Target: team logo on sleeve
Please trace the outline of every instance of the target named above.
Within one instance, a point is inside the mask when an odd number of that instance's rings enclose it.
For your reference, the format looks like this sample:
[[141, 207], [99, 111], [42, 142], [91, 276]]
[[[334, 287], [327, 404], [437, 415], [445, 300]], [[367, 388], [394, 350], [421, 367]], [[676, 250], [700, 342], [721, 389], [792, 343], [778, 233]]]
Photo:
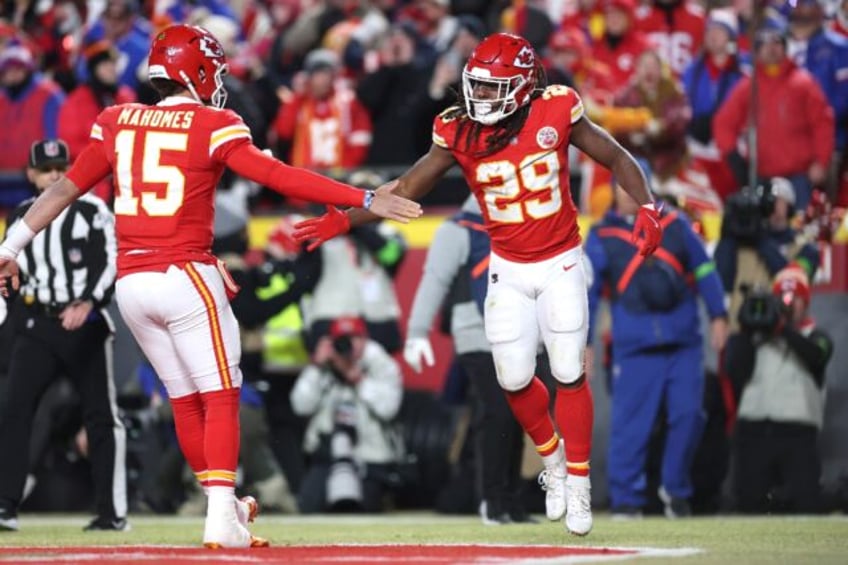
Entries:
[[538, 130], [536, 137], [537, 144], [544, 149], [550, 149], [556, 146], [558, 142], [558, 134], [555, 128], [550, 126], [546, 126]]

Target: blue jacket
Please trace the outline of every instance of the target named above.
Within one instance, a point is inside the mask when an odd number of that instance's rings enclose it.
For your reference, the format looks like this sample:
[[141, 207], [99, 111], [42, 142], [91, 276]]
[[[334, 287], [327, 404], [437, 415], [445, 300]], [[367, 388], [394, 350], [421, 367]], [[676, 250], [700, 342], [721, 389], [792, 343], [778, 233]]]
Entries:
[[690, 134], [704, 144], [709, 140], [703, 138], [707, 131], [700, 132], [702, 121], [704, 127], [710, 130], [710, 140], [712, 139], [711, 130], [711, 119], [742, 75], [740, 65], [737, 60], [715, 78], [711, 77], [707, 67], [705, 54], [697, 58], [686, 68], [681, 79], [687, 96], [689, 99], [693, 114], [690, 126]]
[[848, 137], [846, 122], [848, 118], [848, 40], [829, 30], [824, 29], [809, 39], [805, 59], [799, 63], [814, 76], [833, 108], [836, 121], [836, 146], [840, 149], [845, 148]]
[[595, 272], [589, 292], [590, 340], [597, 310], [603, 291], [608, 288], [611, 307], [613, 350], [622, 354], [659, 347], [701, 345], [701, 337], [696, 292], [704, 298], [710, 318], [727, 316], [721, 282], [699, 236], [695, 233], [686, 217], [680, 211], [670, 210], [662, 220], [665, 228], [661, 246], [653, 256], [642, 260], [630, 239], [633, 221], [612, 211], [591, 229], [584, 248]]

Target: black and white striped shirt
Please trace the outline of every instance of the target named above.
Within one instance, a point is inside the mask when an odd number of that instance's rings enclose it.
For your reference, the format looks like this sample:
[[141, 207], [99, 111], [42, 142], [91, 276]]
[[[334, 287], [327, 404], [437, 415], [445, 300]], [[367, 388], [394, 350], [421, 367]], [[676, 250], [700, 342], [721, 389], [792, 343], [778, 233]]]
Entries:
[[[117, 249], [114, 225], [114, 216], [102, 200], [92, 194], [84, 194], [67, 208], [32, 240], [17, 258], [22, 276], [21, 294], [26, 302], [34, 301], [46, 305], [63, 305], [79, 300], [91, 300], [97, 308], [107, 305], [111, 301], [116, 277], [116, 255]], [[6, 225], [10, 227], [25, 214], [36, 199], [32, 198], [19, 205], [10, 216]]]

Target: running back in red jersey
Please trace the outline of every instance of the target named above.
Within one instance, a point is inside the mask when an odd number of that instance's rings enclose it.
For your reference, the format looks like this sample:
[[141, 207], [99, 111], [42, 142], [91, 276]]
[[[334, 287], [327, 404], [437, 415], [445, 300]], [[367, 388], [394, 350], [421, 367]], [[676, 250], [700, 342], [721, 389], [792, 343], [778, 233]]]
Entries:
[[568, 158], [570, 128], [584, 115], [582, 101], [574, 89], [559, 85], [547, 86], [543, 94], [531, 101], [529, 115], [523, 127], [504, 149], [485, 157], [478, 157], [485, 149], [485, 140], [498, 126], [485, 126], [477, 140], [467, 143], [465, 128], [461, 138], [456, 138], [460, 122], [469, 118], [454, 119], [450, 108], [434, 120], [433, 143], [452, 152], [481, 207], [495, 252], [507, 259], [519, 262], [536, 262], [556, 255], [581, 243], [577, 222], [577, 211], [570, 194]]

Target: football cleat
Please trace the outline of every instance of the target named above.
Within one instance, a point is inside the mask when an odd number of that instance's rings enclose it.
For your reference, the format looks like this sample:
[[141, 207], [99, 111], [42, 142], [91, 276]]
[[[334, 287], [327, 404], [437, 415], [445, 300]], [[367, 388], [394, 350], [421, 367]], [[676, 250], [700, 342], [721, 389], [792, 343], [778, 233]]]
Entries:
[[569, 475], [566, 481], [566, 487], [567, 509], [565, 521], [566, 528], [570, 533], [580, 536], [585, 536], [591, 531], [593, 524], [593, 520], [591, 506], [591, 487], [589, 478], [581, 476]]
[[554, 467], [543, 470], [538, 477], [538, 482], [542, 488], [546, 493], [545, 501], [546, 513], [547, 518], [552, 521], [560, 520], [566, 512], [566, 474], [564, 469], [559, 469]]
[[243, 526], [246, 527], [248, 523], [253, 523], [259, 512], [259, 505], [253, 496], [246, 496], [241, 498], [236, 499], [236, 511], [239, 523]]

